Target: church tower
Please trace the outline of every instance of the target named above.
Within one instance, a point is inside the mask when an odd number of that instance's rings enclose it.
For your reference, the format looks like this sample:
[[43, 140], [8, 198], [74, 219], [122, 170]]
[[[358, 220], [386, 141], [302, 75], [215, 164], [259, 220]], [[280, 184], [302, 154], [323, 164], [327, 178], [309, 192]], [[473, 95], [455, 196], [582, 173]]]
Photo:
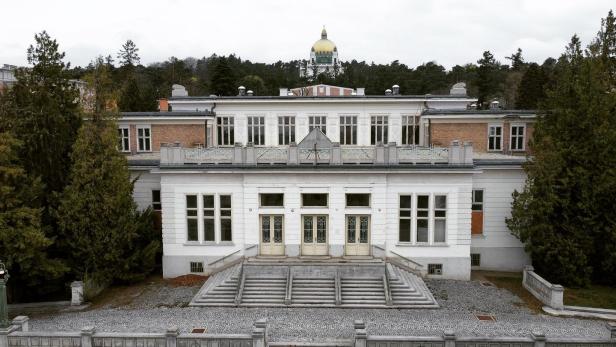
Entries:
[[300, 68], [300, 77], [314, 78], [320, 74], [324, 73], [332, 77], [334, 77], [342, 72], [338, 56], [338, 51], [336, 45], [332, 41], [327, 38], [327, 32], [324, 26], [321, 33], [321, 39], [317, 41], [312, 45], [310, 53], [310, 58], [306, 64]]

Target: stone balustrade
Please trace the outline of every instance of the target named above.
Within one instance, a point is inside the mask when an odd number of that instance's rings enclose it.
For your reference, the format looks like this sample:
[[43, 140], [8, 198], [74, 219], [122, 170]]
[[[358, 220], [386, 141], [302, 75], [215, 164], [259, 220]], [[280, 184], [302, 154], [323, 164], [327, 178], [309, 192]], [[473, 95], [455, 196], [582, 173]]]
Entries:
[[354, 320], [354, 335], [352, 340], [345, 341], [335, 340], [330, 341], [326, 340], [310, 344], [299, 342], [269, 342], [267, 321], [263, 319], [255, 321], [250, 334], [180, 333], [178, 328], [171, 328], [162, 333], [112, 333], [98, 332], [92, 327], [86, 327], [78, 332], [34, 332], [27, 329], [27, 317], [19, 316], [8, 329], [0, 330], [0, 347], [166, 347], [223, 346], [257, 347], [298, 345], [330, 345], [364, 347], [422, 346], [427, 347], [474, 347], [478, 346], [507, 347], [515, 346], [522, 347], [570, 346], [583, 347], [613, 347], [616, 343], [616, 323], [610, 321], [606, 324], [610, 338], [548, 338], [541, 331], [533, 331], [528, 336], [518, 337], [483, 337], [459, 335], [448, 329], [438, 336], [386, 336], [368, 334], [364, 320]]
[[232, 147], [186, 148], [181, 147], [179, 143], [161, 146], [160, 155], [160, 166], [206, 165], [260, 166], [267, 165], [287, 165], [291, 166], [304, 165], [378, 165], [382, 166], [403, 165], [432, 165], [473, 166], [473, 151], [472, 144], [468, 142], [462, 144], [454, 140], [449, 148], [413, 146], [398, 146], [395, 142], [373, 146], [341, 146], [337, 143], [333, 143], [327, 148], [302, 148], [293, 143], [288, 146], [266, 147], [256, 147], [251, 144], [244, 146], [238, 143]]
[[552, 284], [534, 272], [534, 268], [531, 266], [526, 266], [523, 273], [523, 287], [544, 304], [554, 309], [562, 310], [564, 307], [563, 299], [564, 289], [561, 285], [556, 284]]

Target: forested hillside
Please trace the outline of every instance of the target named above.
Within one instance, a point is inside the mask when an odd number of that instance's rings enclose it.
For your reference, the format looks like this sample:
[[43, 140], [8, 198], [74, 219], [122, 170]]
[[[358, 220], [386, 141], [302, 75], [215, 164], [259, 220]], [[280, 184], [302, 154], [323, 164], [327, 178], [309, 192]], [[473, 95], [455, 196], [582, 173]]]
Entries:
[[[521, 49], [502, 60], [487, 51], [474, 63], [454, 66], [449, 70], [435, 62], [429, 62], [416, 67], [410, 67], [396, 60], [388, 64], [377, 64], [354, 60], [341, 63], [343, 72], [334, 78], [321, 74], [314, 81], [299, 77], [299, 69], [303, 62], [299, 60], [269, 64], [253, 62], [233, 55], [227, 56], [214, 55], [198, 59], [190, 57], [181, 59], [175, 57], [145, 66], [140, 64], [137, 46], [129, 40], [115, 57], [111, 55], [104, 59], [111, 73], [118, 94], [120, 111], [137, 111], [156, 110], [156, 99], [170, 96], [171, 84], [181, 84], [187, 88], [189, 95], [235, 95], [240, 84], [253, 91], [257, 95], [277, 95], [280, 87], [297, 87], [317, 83], [322, 83], [356, 88], [363, 87], [368, 95], [380, 95], [394, 84], [399, 84], [403, 94], [437, 94], [448, 93], [450, 86], [457, 82], [466, 82], [471, 96], [476, 96], [485, 108], [491, 100], [498, 99], [506, 108], [536, 108], [542, 90], [550, 80], [555, 61], [552, 57], [541, 63], [529, 63], [524, 60]], [[89, 66], [85, 68], [78, 67], [72, 69], [73, 78], [83, 78], [93, 69]]]

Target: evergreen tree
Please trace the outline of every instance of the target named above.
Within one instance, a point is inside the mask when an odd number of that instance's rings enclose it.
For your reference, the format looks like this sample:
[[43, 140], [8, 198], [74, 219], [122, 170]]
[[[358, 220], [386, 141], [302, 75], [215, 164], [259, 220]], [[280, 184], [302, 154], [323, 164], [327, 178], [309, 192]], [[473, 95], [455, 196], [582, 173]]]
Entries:
[[490, 98], [494, 96], [498, 88], [496, 75], [498, 70], [498, 64], [493, 56], [489, 51], [485, 51], [482, 58], [477, 62], [479, 65], [477, 72], [477, 92], [478, 104], [485, 108], [489, 106]]
[[218, 60], [218, 61], [214, 69], [211, 79], [212, 92], [217, 95], [222, 96], [231, 96], [236, 94], [235, 78], [233, 76], [233, 72], [228, 63], [226, 58], [222, 58]]
[[62, 191], [67, 183], [67, 176], [71, 163], [70, 155], [81, 121], [79, 102], [79, 93], [69, 80], [68, 65], [63, 62], [64, 53], [58, 51], [58, 43], [44, 31], [34, 36], [36, 43], [28, 48], [27, 57], [30, 68], [18, 69], [16, 73], [17, 82], [7, 95], [0, 121], [0, 127], [9, 130], [13, 136], [21, 142], [19, 154], [23, 166], [29, 176], [40, 178], [43, 185], [39, 198], [41, 207], [43, 207], [42, 222], [47, 229], [46, 234], [55, 236], [55, 222], [51, 212], [57, 205], [56, 194]]
[[120, 65], [123, 66], [133, 67], [139, 65], [140, 61], [140, 58], [138, 53], [139, 49], [133, 41], [129, 39], [122, 46], [120, 50], [117, 55]]
[[46, 281], [59, 278], [67, 270], [63, 263], [47, 256], [48, 247], [53, 244], [52, 239], [46, 237], [41, 227], [41, 210], [37, 205], [37, 200], [41, 187], [40, 180], [31, 178], [20, 165], [17, 155], [20, 143], [9, 134], [5, 132], [0, 134], [0, 252], [2, 259], [11, 271], [11, 287], [16, 289], [11, 291], [13, 301], [31, 300], [46, 289]]
[[579, 39], [575, 35], [555, 67], [556, 79], [548, 92], [544, 107], [544, 114], [537, 121], [531, 145], [533, 156], [525, 167], [528, 176], [524, 191], [514, 193], [512, 217], [506, 221], [511, 231], [523, 241], [538, 271], [551, 281], [574, 286], [583, 286], [593, 281], [612, 284], [616, 283], [616, 210], [613, 206], [616, 196], [616, 132], [616, 85], [609, 77], [614, 71], [613, 65], [605, 63], [611, 59], [609, 46], [616, 36], [613, 30], [609, 32], [605, 20], [601, 32], [584, 57]]
[[547, 77], [542, 68], [537, 63], [531, 63], [523, 75], [517, 90], [517, 98], [515, 106], [518, 109], [526, 109], [530, 110], [538, 108], [539, 104], [545, 97], [545, 88], [548, 81]]
[[[145, 230], [140, 225], [140, 215], [137, 211], [132, 195], [133, 186], [125, 157], [117, 149], [118, 141], [117, 126], [115, 122], [105, 116], [99, 116], [96, 121], [85, 123], [80, 130], [72, 156], [74, 164], [70, 173], [70, 183], [63, 193], [58, 213], [62, 238], [71, 250], [69, 264], [74, 275], [87, 280], [89, 285], [104, 286], [115, 280], [125, 280], [140, 277], [147, 274], [147, 269], [153, 267], [153, 256], [158, 248], [158, 241], [139, 234]], [[149, 244], [143, 246], [139, 239], [152, 240]]]
[[511, 66], [512, 70], [517, 71], [519, 71], [523, 69], [526, 63], [525, 62], [522, 55], [522, 49], [518, 47], [517, 51], [510, 56], [505, 58], [511, 61]]

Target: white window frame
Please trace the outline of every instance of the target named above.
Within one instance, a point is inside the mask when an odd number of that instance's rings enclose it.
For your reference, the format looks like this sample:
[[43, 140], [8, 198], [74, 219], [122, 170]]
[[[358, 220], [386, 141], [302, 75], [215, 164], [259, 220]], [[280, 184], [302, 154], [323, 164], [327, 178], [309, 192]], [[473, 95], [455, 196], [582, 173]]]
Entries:
[[[501, 152], [503, 149], [503, 132], [504, 128], [503, 124], [489, 124], [488, 127], [488, 133], [487, 150], [490, 152]], [[496, 138], [500, 138], [498, 144], [499, 148], [497, 149], [491, 149], [490, 146], [490, 138], [493, 138], [492, 137]], [[494, 128], [495, 130], [496, 128], [500, 128], [500, 135], [496, 135], [496, 129], [493, 136], [490, 131]], [[496, 142], [493, 143], [496, 144]]]
[[[119, 150], [122, 152], [130, 152], [130, 126], [119, 126], [118, 129], [120, 133], [119, 135], [120, 139], [120, 146]], [[125, 144], [124, 140], [126, 140], [126, 144], [127, 144], [126, 148], [124, 148], [124, 144]], [[126, 132], [126, 136], [124, 136], [124, 132]]]
[[[401, 145], [419, 145], [420, 141], [420, 115], [402, 115], [401, 122]], [[412, 143], [408, 143], [409, 133], [411, 134], [410, 139]], [[406, 130], [407, 136], [404, 136], [404, 130]]]
[[[474, 211], [476, 211], [473, 209], [473, 205], [481, 205], [481, 209], [480, 212], [484, 212], [485, 204], [485, 189], [481, 188], [473, 188], [472, 191], [472, 199], [471, 210]], [[476, 196], [475, 192], [477, 191], [481, 191], [482, 193], [482, 201], [480, 202], [476, 202]]]
[[308, 132], [311, 132], [314, 128], [318, 128], [325, 134], [327, 134], [327, 116], [321, 115], [310, 115], [309, 118], [309, 127]]
[[[431, 224], [432, 224], [431, 240], [432, 244], [446, 244], [448, 235], [447, 220], [448, 211], [449, 199], [447, 194], [439, 193], [434, 193], [432, 200], [432, 220]], [[445, 233], [443, 241], [435, 241], [436, 233], [436, 229], [435, 225], [437, 220], [441, 220], [445, 222]], [[445, 196], [445, 208], [436, 208], [436, 196]], [[437, 217], [436, 214], [437, 211], [443, 211], [445, 215], [444, 217]]]
[[[525, 151], [526, 133], [526, 124], [522, 123], [513, 123], [511, 124], [510, 125], [510, 139], [509, 144], [510, 142], [510, 150], [513, 151], [517, 152], [521, 151]], [[518, 140], [521, 136], [522, 142], [521, 148], [513, 148], [514, 146], [514, 139]], [[522, 135], [516, 134], [515, 136], [513, 133], [513, 129], [516, 128], [520, 128], [524, 129]]]
[[[137, 143], [138, 151], [141, 152], [152, 152], [152, 137], [151, 126], [149, 125], [140, 125], [136, 127], [137, 139]], [[142, 130], [144, 134], [140, 134], [140, 130]], [[146, 129], [148, 134], [147, 136], [145, 135], [146, 131]], [[149, 147], [147, 150], [145, 147]], [[147, 146], [146, 146], [146, 142], [147, 142]]]
[[265, 116], [247, 116], [247, 143], [252, 143], [256, 146], [264, 146], [266, 143], [266, 135], [265, 120]]
[[[199, 202], [201, 205], [199, 210], [202, 214], [199, 219], [201, 223], [200, 228], [200, 233], [201, 241], [205, 243], [216, 243], [217, 237], [216, 218], [217, 220], [216, 213], [217, 209], [216, 208], [216, 201], [217, 197], [216, 194], [207, 194], [199, 194]], [[207, 219], [212, 220], [214, 227], [214, 240], [205, 240], [205, 220]], [[213, 200], [213, 207], [205, 207], [204, 200], [203, 202], [205, 196], [211, 196]], [[213, 211], [213, 214], [210, 216], [206, 216], [205, 213], [206, 209], [208, 211]]]
[[[199, 201], [201, 197], [201, 194], [192, 193], [184, 194], [184, 213], [185, 219], [184, 217], [185, 225], [185, 239], [187, 243], [197, 243], [202, 241], [201, 231], [202, 229], [200, 220], [201, 216], [200, 209], [201, 205]], [[195, 219], [197, 222], [197, 240], [189, 240], [188, 219]], [[188, 207], [188, 196], [195, 196], [197, 204], [196, 207]], [[197, 212], [195, 216], [189, 216], [188, 213], [189, 210], [193, 211], [194, 210]]]
[[[152, 203], [151, 205], [153, 210], [158, 212], [162, 211], [162, 201], [161, 190], [159, 189], [153, 189], [151, 190], [152, 198]], [[158, 200], [155, 200], [154, 196], [156, 191], [158, 192]], [[156, 209], [155, 206], [155, 205], [159, 205], [160, 208]]]
[[[217, 116], [216, 119], [216, 132], [217, 142], [216, 142], [218, 146], [234, 146], [235, 142], [235, 132], [234, 134], [235, 126], [235, 120], [233, 116]], [[227, 132], [225, 137], [225, 128]]]
[[[233, 229], [234, 231], [233, 211], [234, 201], [232, 192], [208, 193], [186, 193], [183, 195], [184, 199], [184, 212], [185, 242], [188, 244], [196, 244], [216, 246], [217, 245], [225, 246], [229, 245], [233, 245], [234, 239]], [[204, 211], [203, 196], [213, 196], [214, 200], [214, 223], [215, 241], [205, 241], [205, 235], [204, 220], [205, 216]], [[191, 196], [196, 194], [197, 198], [197, 216], [191, 216], [190, 218], [196, 218], [198, 223], [198, 241], [188, 241], [188, 225], [187, 220], [189, 219], [187, 212], [188, 209], [186, 203], [187, 196]], [[222, 241], [222, 233], [221, 220], [223, 219], [227, 219], [231, 220], [231, 241]], [[231, 200], [231, 209], [225, 208], [221, 210], [230, 210], [230, 216], [222, 216], [221, 211], [220, 196], [230, 196]]]
[[[415, 229], [416, 227], [414, 223], [415, 219], [415, 194], [411, 193], [406, 194], [401, 192], [398, 196], [398, 243], [403, 244], [415, 244]], [[409, 224], [410, 228], [409, 233], [409, 241], [400, 241], [400, 220], [402, 219], [409, 220]], [[410, 208], [401, 208], [400, 205], [401, 199], [403, 196], [410, 197]], [[402, 217], [400, 211], [403, 210], [409, 210], [409, 215], [407, 218], [406, 216]]]
[[[340, 115], [339, 117], [340, 124], [339, 129], [340, 127], [340, 136], [339, 143], [342, 145], [358, 145], [358, 115]], [[346, 131], [347, 127], [351, 129], [350, 133], [351, 139], [346, 139]], [[351, 119], [350, 123], [347, 123], [347, 118]]]
[[[280, 115], [277, 117], [278, 141], [278, 145], [288, 145], [292, 143], [292, 142], [296, 142], [296, 117], [291, 115]], [[288, 119], [288, 123], [284, 122]], [[281, 141], [281, 135], [282, 137], [282, 144]]]
[[[388, 144], [389, 132], [389, 128], [388, 130], [389, 124], [388, 115], [371, 115], [370, 118], [371, 122], [370, 133], [370, 142], [373, 146], [380, 142], [380, 143], [384, 144]], [[374, 134], [374, 139], [373, 136], [373, 132]]]

